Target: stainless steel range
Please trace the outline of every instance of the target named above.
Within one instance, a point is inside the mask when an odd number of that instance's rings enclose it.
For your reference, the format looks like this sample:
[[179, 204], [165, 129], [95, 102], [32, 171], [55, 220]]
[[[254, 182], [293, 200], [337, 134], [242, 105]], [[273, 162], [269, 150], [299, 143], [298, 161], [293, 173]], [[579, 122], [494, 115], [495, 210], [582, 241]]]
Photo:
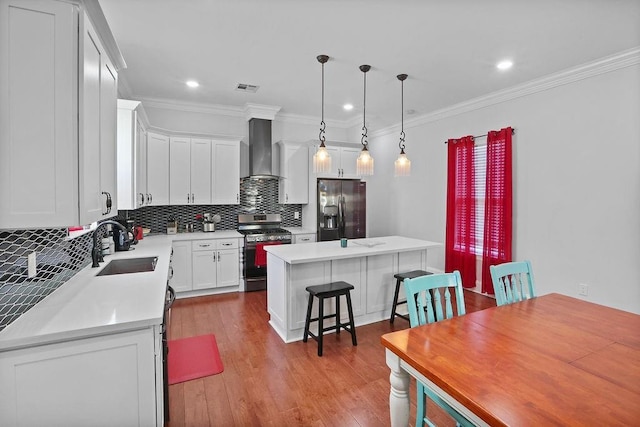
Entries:
[[244, 235], [243, 268], [245, 283], [245, 291], [266, 290], [267, 273], [266, 254], [263, 247], [268, 245], [291, 244], [292, 239], [290, 232], [281, 228], [282, 218], [280, 214], [240, 214], [238, 217], [238, 232]]

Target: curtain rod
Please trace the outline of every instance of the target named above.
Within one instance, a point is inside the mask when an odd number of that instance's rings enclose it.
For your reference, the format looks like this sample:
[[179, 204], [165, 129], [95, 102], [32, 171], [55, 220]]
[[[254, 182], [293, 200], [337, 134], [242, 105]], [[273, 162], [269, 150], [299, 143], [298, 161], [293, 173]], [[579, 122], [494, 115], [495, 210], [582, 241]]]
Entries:
[[[474, 139], [479, 138], [485, 137], [489, 134], [482, 134], [484, 135], [473, 136]], [[516, 129], [512, 128], [512, 135], [515, 134], [515, 130]], [[447, 142], [449, 141], [444, 141], [445, 144], [449, 143]]]

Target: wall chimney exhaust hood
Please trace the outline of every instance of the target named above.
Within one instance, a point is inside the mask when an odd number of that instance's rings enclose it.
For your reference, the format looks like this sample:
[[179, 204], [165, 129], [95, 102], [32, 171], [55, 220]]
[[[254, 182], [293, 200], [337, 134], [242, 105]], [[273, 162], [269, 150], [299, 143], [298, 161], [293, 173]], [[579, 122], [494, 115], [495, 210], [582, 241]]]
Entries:
[[244, 109], [248, 113], [249, 129], [249, 178], [260, 179], [279, 179], [280, 177], [273, 174], [272, 153], [272, 120], [281, 107], [275, 107], [252, 104], [247, 104]]

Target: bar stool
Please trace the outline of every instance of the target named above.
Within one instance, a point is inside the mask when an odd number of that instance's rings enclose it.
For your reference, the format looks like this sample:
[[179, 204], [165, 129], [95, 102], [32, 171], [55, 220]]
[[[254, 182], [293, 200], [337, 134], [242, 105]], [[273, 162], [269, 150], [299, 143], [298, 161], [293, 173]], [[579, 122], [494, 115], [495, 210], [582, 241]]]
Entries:
[[433, 273], [422, 270], [414, 270], [412, 271], [395, 274], [396, 282], [395, 290], [390, 319], [390, 323], [393, 324], [396, 316], [404, 319], [408, 321], [410, 320], [408, 315], [400, 314], [396, 312], [397, 306], [403, 304], [407, 304], [407, 300], [398, 301], [399, 292], [401, 283], [406, 279], [413, 279], [417, 277], [429, 275]]
[[[340, 329], [342, 328], [351, 334], [353, 346], [357, 346], [357, 342], [356, 337], [350, 292], [355, 286], [343, 281], [339, 281], [331, 283], [305, 287], [309, 294], [309, 298], [303, 338], [303, 342], [307, 342], [309, 335], [318, 342], [318, 356], [322, 356], [323, 350], [323, 333], [329, 331], [336, 329], [336, 334], [340, 334]], [[340, 304], [339, 297], [342, 295], [346, 296], [349, 319], [349, 323], [341, 323], [340, 318]], [[335, 297], [336, 305], [336, 314], [324, 315], [324, 298]], [[319, 301], [318, 318], [311, 318], [313, 302], [315, 296]], [[318, 321], [318, 335], [313, 334], [309, 329], [310, 323], [314, 321]], [[335, 325], [324, 328], [323, 321], [330, 318], [336, 318]]]

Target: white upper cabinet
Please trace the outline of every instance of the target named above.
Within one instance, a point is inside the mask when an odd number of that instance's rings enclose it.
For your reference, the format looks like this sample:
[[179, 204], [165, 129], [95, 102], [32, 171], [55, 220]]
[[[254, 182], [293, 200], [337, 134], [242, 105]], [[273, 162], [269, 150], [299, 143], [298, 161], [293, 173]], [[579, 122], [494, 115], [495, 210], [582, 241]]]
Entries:
[[[63, 227], [87, 223], [116, 214], [115, 129], [117, 72], [103, 46], [103, 36], [112, 41], [111, 34], [96, 34], [82, 6], [56, 1], [0, 0], [0, 123], [0, 228]], [[106, 24], [103, 15], [91, 16]]]
[[142, 123], [138, 120], [136, 124], [137, 143], [136, 150], [136, 159], [135, 163], [137, 167], [135, 177], [135, 184], [136, 202], [135, 206], [138, 208], [149, 204], [149, 195], [147, 185], [147, 133]]
[[340, 152], [340, 160], [341, 178], [360, 178], [357, 173], [357, 159], [361, 151], [361, 148], [341, 147]]
[[280, 147], [280, 172], [281, 178], [279, 181], [279, 203], [284, 204], [308, 204], [309, 200], [309, 191], [308, 187], [309, 171], [309, 151], [307, 146], [303, 145], [296, 145], [283, 143], [279, 143]]
[[[142, 206], [146, 199], [146, 151], [141, 158], [144, 132], [142, 126], [137, 117], [137, 110], [141, 104], [137, 101], [118, 99], [117, 104], [117, 179], [118, 209], [131, 210]], [[141, 181], [144, 181], [144, 187], [141, 186]], [[146, 142], [143, 149], [146, 150]]]
[[169, 171], [170, 181], [170, 204], [175, 205], [198, 204], [211, 204], [211, 141], [207, 139], [194, 139], [179, 137], [170, 137], [170, 167]]
[[169, 205], [169, 137], [158, 133], [147, 132], [147, 139], [147, 205]]
[[211, 164], [211, 141], [207, 139], [199, 139], [191, 138], [191, 165], [190, 174], [191, 204], [211, 204], [211, 194], [212, 184], [211, 179], [212, 173]]
[[[328, 144], [327, 149], [331, 157], [331, 171], [318, 174], [318, 177], [337, 178], [350, 178], [354, 179], [361, 178], [357, 174], [356, 162], [361, 150], [361, 147], [351, 147], [329, 146]], [[313, 147], [313, 152], [314, 154], [318, 147]]]
[[212, 140], [212, 203], [217, 205], [224, 204], [232, 205], [239, 204], [240, 170], [240, 141]]
[[173, 205], [184, 205], [191, 203], [190, 176], [190, 163], [191, 159], [190, 150], [190, 139], [177, 137], [170, 137], [169, 171], [169, 180], [170, 184], [169, 191], [169, 203]]

